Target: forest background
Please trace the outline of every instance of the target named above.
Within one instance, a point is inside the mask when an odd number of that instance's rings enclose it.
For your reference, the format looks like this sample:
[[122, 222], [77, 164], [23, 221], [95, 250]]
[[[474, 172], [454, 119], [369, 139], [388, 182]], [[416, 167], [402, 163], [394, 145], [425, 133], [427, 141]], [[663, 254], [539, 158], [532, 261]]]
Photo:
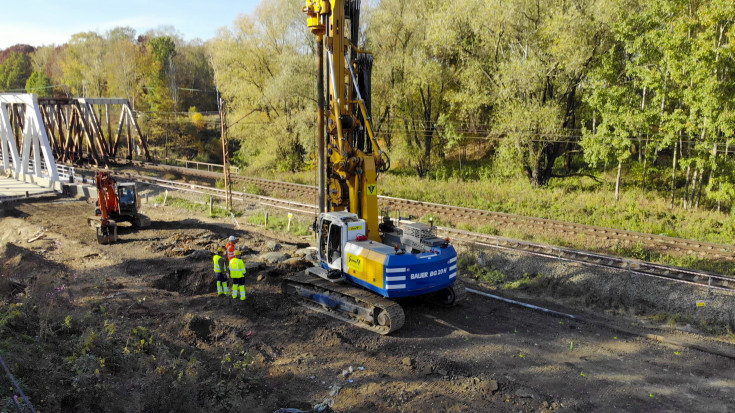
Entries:
[[[385, 0], [362, 3], [361, 46], [374, 53], [372, 116], [379, 140], [391, 157], [393, 169], [380, 180], [383, 194], [727, 243], [732, 243], [735, 227], [732, 215], [735, 187], [735, 4], [730, 0], [456, 0]], [[18, 45], [0, 52], [0, 91], [31, 92], [44, 96], [117, 97], [129, 98], [157, 159], [179, 158], [222, 163], [217, 96], [228, 102], [232, 161], [248, 174], [279, 177], [311, 184], [315, 183], [316, 117], [316, 48], [302, 11], [303, 0], [263, 1], [253, 14], [239, 16], [213, 39], [186, 41], [170, 26], [140, 34], [129, 28], [75, 34], [66, 44], [38, 47]]]

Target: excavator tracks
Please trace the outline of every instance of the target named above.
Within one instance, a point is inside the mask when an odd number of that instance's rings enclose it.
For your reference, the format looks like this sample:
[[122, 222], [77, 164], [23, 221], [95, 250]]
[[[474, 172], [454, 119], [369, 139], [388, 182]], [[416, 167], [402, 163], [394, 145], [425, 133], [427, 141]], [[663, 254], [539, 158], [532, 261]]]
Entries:
[[404, 311], [399, 304], [395, 302], [369, 292], [365, 290], [342, 283], [333, 283], [305, 271], [296, 275], [284, 279], [282, 286], [283, 293], [298, 303], [312, 310], [326, 314], [343, 321], [368, 330], [384, 335], [390, 334], [403, 326], [405, 319]]

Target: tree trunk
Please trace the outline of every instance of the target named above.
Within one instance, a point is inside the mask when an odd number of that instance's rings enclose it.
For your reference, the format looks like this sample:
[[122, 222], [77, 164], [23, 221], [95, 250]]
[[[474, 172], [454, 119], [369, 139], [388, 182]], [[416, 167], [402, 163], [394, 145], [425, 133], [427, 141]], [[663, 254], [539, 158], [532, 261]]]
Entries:
[[705, 175], [705, 170], [701, 170], [699, 176], [699, 180], [696, 193], [695, 205], [695, 209], [699, 209], [700, 200], [701, 200], [702, 191], [705, 181], [704, 177]]
[[648, 143], [649, 145], [648, 139], [646, 139], [645, 144], [645, 149], [643, 155], [643, 160], [644, 164], [643, 166], [642, 181], [641, 185], [644, 190], [646, 189], [646, 178], [648, 163]]
[[674, 209], [675, 193], [675, 181], [676, 177], [677, 157], [677, 144], [675, 141], [673, 154], [672, 173], [671, 188], [670, 205], [670, 209]]
[[[720, 195], [718, 196], [717, 207], [717, 212], [720, 213], [721, 211], [721, 201], [722, 195], [721, 197], [722, 185], [722, 181], [723, 180], [719, 179], [719, 189]], [[729, 149], [729, 140], [725, 145], [725, 148], [724, 155], [726, 161]], [[715, 148], [717, 148], [717, 144], [715, 144]], [[715, 157], [715, 161], [716, 163], [716, 159]]]
[[[690, 184], [692, 180], [691, 175], [692, 169], [690, 164], [686, 169], [685, 192], [683, 202], [684, 209], [690, 209], [691, 206], [689, 202], [690, 198]], [[696, 172], [694, 172], [694, 180], [696, 180]]]
[[615, 190], [615, 200], [619, 202], [619, 195], [621, 176], [622, 166], [622, 162], [619, 161], [618, 165], [616, 181]]

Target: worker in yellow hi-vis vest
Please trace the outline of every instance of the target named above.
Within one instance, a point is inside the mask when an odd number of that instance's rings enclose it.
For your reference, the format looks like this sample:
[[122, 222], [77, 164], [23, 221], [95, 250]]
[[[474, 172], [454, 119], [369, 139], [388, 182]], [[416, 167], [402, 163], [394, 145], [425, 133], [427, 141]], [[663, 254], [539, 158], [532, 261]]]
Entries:
[[228, 281], [226, 275], [226, 269], [227, 262], [222, 255], [226, 252], [224, 248], [220, 247], [217, 251], [213, 257], [213, 266], [216, 279], [218, 296], [224, 296], [229, 295]]
[[243, 284], [246, 271], [245, 263], [240, 257], [242, 252], [238, 250], [234, 252], [234, 256], [229, 263], [230, 276], [232, 279], [232, 299], [237, 299], [239, 290], [240, 300], [246, 300], [246, 292], [244, 284]]

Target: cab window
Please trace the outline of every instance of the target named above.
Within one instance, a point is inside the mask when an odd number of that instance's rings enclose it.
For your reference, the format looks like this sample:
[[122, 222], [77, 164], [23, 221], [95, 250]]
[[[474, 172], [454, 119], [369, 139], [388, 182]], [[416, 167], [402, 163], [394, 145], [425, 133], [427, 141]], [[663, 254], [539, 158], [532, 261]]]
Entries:
[[331, 224], [329, 229], [328, 252], [328, 259], [330, 263], [331, 263], [340, 258], [341, 254], [341, 250], [342, 226], [335, 224]]

